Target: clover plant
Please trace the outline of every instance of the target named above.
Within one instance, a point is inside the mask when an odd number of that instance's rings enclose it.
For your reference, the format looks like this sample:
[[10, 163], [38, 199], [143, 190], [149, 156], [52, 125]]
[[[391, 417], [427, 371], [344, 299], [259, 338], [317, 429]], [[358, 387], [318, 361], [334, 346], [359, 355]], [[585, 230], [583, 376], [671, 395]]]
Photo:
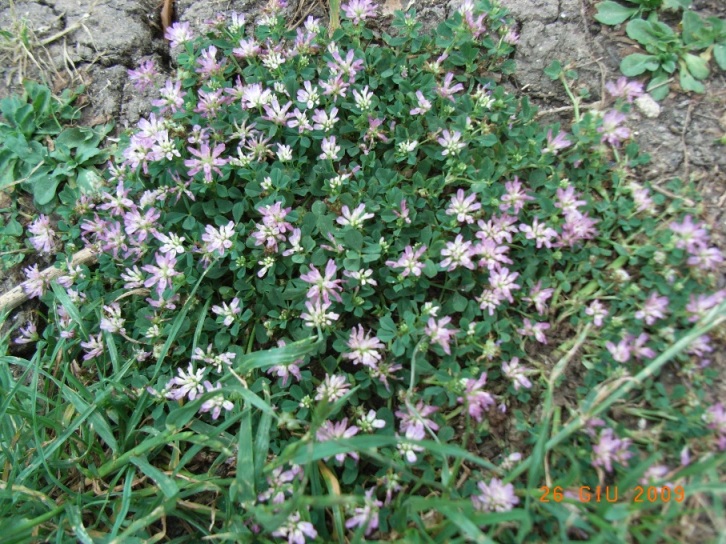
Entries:
[[[387, 32], [372, 29], [377, 7], [366, 0], [342, 4], [340, 28], [332, 33], [315, 17], [288, 31], [276, 0], [256, 22], [236, 13], [218, 16], [197, 36], [181, 22], [166, 31], [178, 61], [178, 73], [160, 86], [156, 109], [129, 131], [109, 169], [106, 191], [62, 205], [57, 229], [41, 217], [33, 225], [34, 246], [97, 250], [98, 267], [60, 265], [67, 272], [51, 286], [30, 266], [23, 289], [49, 306], [44, 331], [24, 327], [16, 341], [38, 343], [33, 361], [5, 358], [29, 376], [30, 389], [0, 369], [14, 428], [24, 437], [0, 450], [14, 485], [44, 491], [20, 497], [5, 513], [18, 521], [11, 534], [116, 541], [155, 538], [164, 531], [180, 540], [361, 542], [366, 540], [519, 542], [566, 537], [588, 538], [607, 530], [614, 539], [630, 528], [637, 542], [677, 524], [681, 504], [637, 505], [631, 501], [594, 508], [583, 502], [540, 502], [538, 489], [552, 481], [568, 488], [606, 480], [630, 489], [638, 482], [706, 485], [726, 441], [724, 406], [699, 403], [713, 377], [707, 362], [717, 340], [706, 333], [723, 319], [723, 292], [716, 289], [716, 271], [724, 258], [695, 210], [651, 190], [637, 170], [645, 162], [626, 125], [630, 102], [644, 91], [636, 82], [616, 82], [607, 111], [587, 111], [568, 126], [540, 125], [531, 102], [508, 92], [498, 79], [512, 71], [517, 32], [504, 9], [490, 2], [466, 3], [432, 32], [423, 32], [413, 12], [396, 14]], [[683, 386], [660, 383], [661, 368], [685, 376]], [[33, 422], [59, 419], [64, 425], [23, 433]], [[29, 435], [43, 447], [27, 447]]]

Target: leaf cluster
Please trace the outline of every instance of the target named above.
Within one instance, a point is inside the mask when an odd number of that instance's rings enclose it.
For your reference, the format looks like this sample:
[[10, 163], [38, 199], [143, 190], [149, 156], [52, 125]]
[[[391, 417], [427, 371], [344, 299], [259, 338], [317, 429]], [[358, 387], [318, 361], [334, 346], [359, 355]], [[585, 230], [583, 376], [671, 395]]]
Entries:
[[687, 5], [677, 6], [683, 10], [680, 32], [673, 29], [667, 24], [659, 20], [656, 12], [649, 10], [660, 6], [650, 6], [646, 8], [644, 3], [636, 7], [625, 7], [615, 2], [609, 1], [598, 4], [599, 11], [595, 18], [601, 23], [611, 25], [619, 24], [631, 19], [626, 26], [626, 34], [645, 48], [648, 54], [638, 53], [631, 54], [622, 59], [620, 69], [623, 74], [631, 78], [649, 72], [650, 80], [647, 89], [655, 100], [662, 100], [668, 93], [670, 80], [677, 70], [681, 89], [688, 92], [704, 93], [705, 88], [702, 82], [710, 75], [709, 64], [712, 57], [721, 70], [726, 70], [726, 22], [716, 17], [703, 17], [689, 9]]
[[72, 122], [78, 119], [80, 111], [72, 105], [80, 90], [64, 90], [60, 97], [53, 96], [49, 87], [28, 80], [24, 85], [25, 91], [22, 96], [12, 95], [0, 101], [0, 112], [4, 120], [0, 122], [0, 190], [10, 190], [17, 185], [32, 195], [39, 210], [51, 210], [56, 204], [55, 198], [60, 186], [65, 183], [72, 189], [77, 187], [85, 193], [97, 189], [101, 179], [96, 166], [108, 160], [109, 153], [101, 147], [101, 143], [113, 126], [108, 124], [95, 128], [78, 127], [72, 126]]

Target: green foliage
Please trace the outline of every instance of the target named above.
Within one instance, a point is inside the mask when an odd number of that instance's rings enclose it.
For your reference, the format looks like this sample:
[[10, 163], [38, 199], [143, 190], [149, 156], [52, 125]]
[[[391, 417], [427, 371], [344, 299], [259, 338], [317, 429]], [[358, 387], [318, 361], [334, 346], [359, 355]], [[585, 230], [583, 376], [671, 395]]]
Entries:
[[86, 192], [99, 188], [100, 176], [96, 167], [108, 159], [108, 152], [100, 148], [101, 142], [112, 127], [110, 123], [94, 129], [68, 126], [79, 117], [79, 111], [71, 105], [77, 95], [69, 90], [64, 91], [60, 97], [54, 97], [48, 87], [28, 80], [25, 84], [25, 93], [21, 96], [14, 95], [0, 101], [0, 111], [5, 122], [0, 122], [0, 190], [5, 190], [19, 184], [24, 190], [33, 195], [35, 204], [42, 210], [51, 210], [56, 204], [55, 198], [61, 184], [65, 184], [70, 188]]
[[[660, 100], [668, 94], [669, 88], [668, 81], [678, 69], [680, 89], [689, 92], [703, 93], [705, 88], [702, 82], [709, 77], [709, 62], [712, 57], [721, 70], [726, 70], [726, 22], [716, 17], [702, 17], [690, 9], [690, 1], [673, 0], [665, 2], [661, 0], [645, 1], [627, 0], [635, 6], [628, 6], [610, 0], [597, 4], [598, 10], [595, 19], [602, 24], [616, 25], [632, 19], [626, 26], [627, 35], [642, 45], [648, 54], [637, 53], [631, 54], [621, 60], [620, 69], [625, 76], [634, 77], [649, 72], [651, 77], [647, 89], [655, 100]], [[683, 13], [680, 33], [658, 19], [656, 11], [660, 8], [677, 10], [682, 9]], [[703, 51], [699, 56], [693, 53]]]
[[[652, 535], [678, 531], [686, 513], [675, 504], [635, 503], [627, 493], [638, 483], [677, 483], [692, 502], [718, 500], [722, 408], [701, 402], [714, 376], [703, 363], [726, 312], [716, 273], [722, 257], [686, 199], [689, 188], [674, 180], [674, 200], [652, 193], [635, 170], [646, 162], [623, 123], [630, 109], [626, 94], [611, 111], [580, 113], [568, 84], [577, 74], [553, 62], [546, 74], [564, 83], [575, 104], [575, 121], [567, 126], [538, 124], [532, 104], [508, 93], [495, 75], [511, 73], [514, 32], [506, 12], [495, 4], [481, 1], [424, 34], [412, 13], [396, 13], [389, 34], [350, 21], [348, 3], [340, 6], [342, 21], [331, 37], [318, 20], [289, 32], [274, 2], [257, 22], [241, 23], [239, 14], [212, 20], [204, 35], [178, 43], [178, 75], [164, 86], [160, 108], [127, 133], [108, 173], [109, 185], [97, 199], [63, 190], [58, 229], [67, 247], [88, 244], [101, 249], [97, 268], [75, 267], [49, 287], [32, 279], [25, 285], [48, 307], [46, 325], [32, 358], [0, 357], [0, 465], [5, 466], [0, 517], [7, 520], [6, 540], [138, 542], [167, 537], [182, 541], [261, 542], [294, 541], [523, 542], [586, 540], [649, 542]], [[618, 505], [573, 500], [572, 490], [606, 480], [623, 487]], [[58, 136], [65, 157], [82, 162], [89, 133], [79, 130]], [[551, 481], [566, 489], [553, 504], [538, 500], [539, 488]], [[684, 383], [660, 382], [663, 368]]]
[[24, 230], [18, 218], [17, 203], [11, 202], [7, 208], [0, 209], [0, 269], [9, 269], [22, 262], [25, 256], [24, 241]]
[[599, 22], [608, 25], [617, 25], [622, 23], [629, 19], [645, 16], [660, 9], [667, 10], [687, 10], [691, 4], [691, 0], [623, 0], [629, 5], [625, 6], [620, 3], [611, 0], [607, 0], [597, 4], [598, 11], [594, 18]]

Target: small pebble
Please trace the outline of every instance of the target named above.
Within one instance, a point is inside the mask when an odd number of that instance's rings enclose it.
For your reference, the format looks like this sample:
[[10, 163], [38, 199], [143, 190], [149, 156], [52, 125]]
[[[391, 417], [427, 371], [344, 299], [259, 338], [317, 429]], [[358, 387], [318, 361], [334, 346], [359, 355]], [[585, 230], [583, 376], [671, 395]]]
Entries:
[[649, 118], [655, 118], [659, 117], [661, 110], [660, 106], [649, 94], [645, 94], [635, 99], [635, 104], [636, 106], [642, 114]]

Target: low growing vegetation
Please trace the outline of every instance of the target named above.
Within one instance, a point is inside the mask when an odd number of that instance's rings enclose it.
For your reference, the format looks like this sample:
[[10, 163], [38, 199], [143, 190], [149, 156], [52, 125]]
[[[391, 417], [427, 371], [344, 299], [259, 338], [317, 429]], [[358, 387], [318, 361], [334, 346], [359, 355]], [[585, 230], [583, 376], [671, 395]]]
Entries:
[[[628, 37], [636, 41], [645, 49], [646, 53], [631, 53], [621, 60], [620, 69], [625, 76], [632, 77], [644, 74], [651, 76], [646, 89], [654, 99], [661, 100], [667, 96], [676, 72], [681, 91], [702, 93], [706, 90], [703, 81], [708, 78], [712, 69], [726, 70], [726, 21], [717, 17], [703, 17], [689, 9], [691, 0], [627, 0], [626, 5], [610, 0], [597, 4], [598, 12], [594, 18], [603, 24], [616, 25], [628, 21], [625, 29]], [[677, 11], [683, 10], [681, 22], [676, 30], [658, 18], [658, 9]]]
[[[66, 275], [49, 285], [36, 267], [26, 267], [25, 292], [43, 302], [42, 328], [29, 323], [5, 339], [3, 345], [32, 344], [32, 357], [2, 356], [0, 412], [3, 542], [201, 542], [400, 542], [679, 541], [691, 530], [706, 534], [724, 517], [720, 473], [726, 451], [726, 411], [711, 399], [711, 354], [721, 340], [725, 293], [716, 286], [723, 257], [688, 198], [696, 198], [679, 179], [668, 188], [680, 196], [668, 199], [635, 174], [648, 158], [640, 154], [626, 124], [632, 101], [645, 91], [636, 81], [610, 82], [604, 111], [577, 112], [571, 126], [540, 125], [534, 108], [496, 82], [514, 69], [510, 56], [519, 36], [505, 10], [488, 2], [466, 3], [432, 33], [423, 33], [414, 12], [395, 14], [389, 33], [371, 28], [377, 9], [366, 0], [353, 0], [340, 6], [340, 26], [332, 33], [314, 17], [289, 31], [274, 0], [260, 21], [233, 12], [210, 22], [201, 36], [180, 22], [166, 30], [179, 64], [176, 78], [161, 82], [151, 62], [130, 73], [137, 86], [158, 85], [156, 109], [125, 134], [102, 193], [67, 184], [53, 219], [43, 214], [30, 224], [28, 242], [38, 252], [56, 256]], [[67, 267], [70, 255], [85, 245], [98, 251], [98, 266]], [[617, 491], [617, 500], [596, 499], [596, 487]]]

